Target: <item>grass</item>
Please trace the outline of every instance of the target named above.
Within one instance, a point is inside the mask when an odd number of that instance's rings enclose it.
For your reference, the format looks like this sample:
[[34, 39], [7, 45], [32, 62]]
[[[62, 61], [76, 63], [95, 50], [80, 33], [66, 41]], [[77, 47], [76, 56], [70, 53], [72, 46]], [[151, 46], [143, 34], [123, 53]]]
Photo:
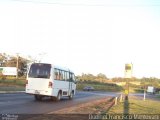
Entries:
[[144, 91], [144, 89], [131, 87], [129, 89], [130, 94], [131, 93], [143, 93]]
[[160, 99], [160, 94], [156, 96], [156, 97]]
[[95, 90], [101, 91], [105, 91], [116, 92], [121, 91], [124, 89], [122, 87], [115, 84], [100, 83], [97, 82], [97, 83], [92, 82], [94, 83], [90, 82], [92, 83], [85, 82], [80, 82], [82, 83], [77, 83], [77, 90], [84, 90], [82, 89], [86, 86], [91, 86], [95, 88]]
[[116, 106], [112, 107], [108, 112], [110, 114], [159, 114], [160, 110], [160, 98], [156, 100], [145, 100], [144, 102], [144, 100], [137, 97], [130, 97], [128, 101], [129, 102], [124, 102], [120, 103]]
[[[104, 83], [92, 81], [93, 82], [81, 82], [77, 83], [77, 90], [84, 90], [82, 89], [86, 86], [92, 86], [96, 89], [94, 90], [102, 91], [106, 91], [115, 92], [122, 91], [123, 89], [122, 87], [115, 84]], [[19, 79], [6, 79], [4, 80], [0, 80], [0, 91], [4, 91], [7, 90], [5, 91], [13, 90], [13, 91], [17, 89], [20, 90], [22, 89], [23, 91], [25, 84], [25, 80], [21, 79], [23, 80]]]
[[24, 91], [25, 89], [25, 87], [21, 86], [0, 86], [0, 91]]
[[21, 86], [25, 86], [25, 80], [17, 79], [6, 79], [4, 80], [0, 80], [0, 84], [2, 87], [2, 85], [6, 86], [11, 85]]
[[0, 83], [0, 91], [24, 91], [25, 89], [25, 80], [17, 79], [7, 79], [3, 80], [5, 79], [2, 80], [1, 78]]

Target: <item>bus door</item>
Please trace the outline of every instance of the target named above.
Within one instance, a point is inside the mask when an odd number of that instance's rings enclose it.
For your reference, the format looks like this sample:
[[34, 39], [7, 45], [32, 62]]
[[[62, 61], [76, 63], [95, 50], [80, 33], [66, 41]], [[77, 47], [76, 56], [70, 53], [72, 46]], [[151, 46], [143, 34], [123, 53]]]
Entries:
[[75, 93], [75, 77], [73, 73], [70, 73], [69, 76], [70, 76], [69, 85], [69, 95], [72, 91], [73, 89]]
[[73, 83], [72, 74], [74, 73], [69, 73], [69, 91], [68, 89], [69, 93], [69, 96], [72, 90], [72, 81]]

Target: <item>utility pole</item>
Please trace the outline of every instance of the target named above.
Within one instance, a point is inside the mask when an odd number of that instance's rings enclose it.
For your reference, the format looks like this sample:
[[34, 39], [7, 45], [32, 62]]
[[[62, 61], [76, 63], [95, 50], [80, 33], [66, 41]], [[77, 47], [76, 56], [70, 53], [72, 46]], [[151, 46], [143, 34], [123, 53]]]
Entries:
[[17, 70], [16, 79], [18, 79], [18, 73], [19, 61], [19, 54], [17, 52], [17, 62], [16, 66]]
[[128, 100], [129, 90], [129, 79], [132, 78], [132, 70], [133, 66], [132, 63], [130, 64], [125, 64], [125, 77], [126, 81], [125, 90], [125, 100]]
[[146, 98], [146, 90], [145, 79], [144, 80], [144, 97], [143, 99], [145, 102]]
[[125, 93], [125, 100], [128, 100], [129, 90], [129, 78], [126, 78]]

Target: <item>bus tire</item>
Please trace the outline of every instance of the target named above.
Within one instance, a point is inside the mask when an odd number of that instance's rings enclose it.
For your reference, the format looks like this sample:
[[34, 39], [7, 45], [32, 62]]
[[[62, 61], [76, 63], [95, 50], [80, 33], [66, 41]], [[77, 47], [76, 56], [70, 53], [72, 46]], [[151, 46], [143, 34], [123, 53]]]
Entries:
[[73, 92], [74, 91], [72, 91], [69, 96], [70, 101], [72, 98], [73, 100], [73, 94], [74, 96]]
[[52, 101], [56, 101], [56, 97], [53, 97], [52, 95], [51, 99]]
[[42, 100], [42, 96], [40, 95], [35, 95], [35, 100], [40, 101]]
[[56, 101], [60, 101], [62, 95], [61, 92], [58, 92], [58, 94], [56, 98]]

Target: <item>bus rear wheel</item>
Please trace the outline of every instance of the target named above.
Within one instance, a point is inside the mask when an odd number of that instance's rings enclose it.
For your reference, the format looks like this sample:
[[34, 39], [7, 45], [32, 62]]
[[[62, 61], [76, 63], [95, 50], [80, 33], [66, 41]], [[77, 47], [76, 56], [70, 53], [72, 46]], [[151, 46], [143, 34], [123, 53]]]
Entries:
[[40, 101], [42, 100], [42, 96], [40, 95], [35, 95], [34, 98], [35, 96], [35, 100]]

